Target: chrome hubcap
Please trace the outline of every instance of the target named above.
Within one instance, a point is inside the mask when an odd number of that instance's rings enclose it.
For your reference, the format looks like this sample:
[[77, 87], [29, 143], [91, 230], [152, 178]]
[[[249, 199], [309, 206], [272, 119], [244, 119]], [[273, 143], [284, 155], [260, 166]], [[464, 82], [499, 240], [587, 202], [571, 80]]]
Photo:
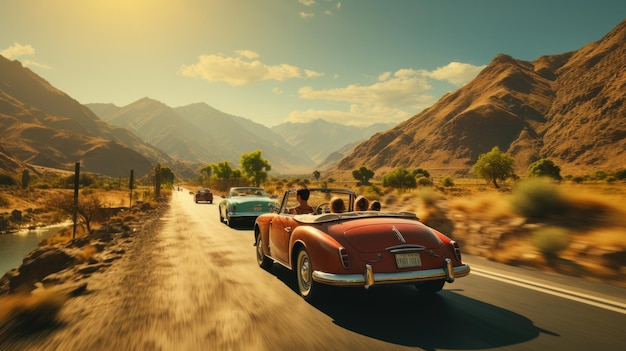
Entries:
[[301, 257], [300, 267], [301, 285], [303, 290], [308, 290], [311, 284], [311, 276], [310, 263], [308, 257], [304, 253]]

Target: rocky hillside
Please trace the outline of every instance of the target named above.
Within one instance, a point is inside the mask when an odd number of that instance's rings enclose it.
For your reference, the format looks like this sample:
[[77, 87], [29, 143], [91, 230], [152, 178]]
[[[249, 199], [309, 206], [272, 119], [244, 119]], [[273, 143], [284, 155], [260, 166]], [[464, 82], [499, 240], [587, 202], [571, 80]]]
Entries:
[[75, 162], [80, 162], [82, 170], [116, 177], [127, 176], [133, 168], [138, 176], [150, 172], [152, 162], [168, 160], [169, 156], [156, 149], [125, 130], [110, 125], [102, 121], [87, 108], [53, 86], [17, 61], [12, 61], [0, 56], [0, 136], [3, 148], [21, 162], [39, 166], [72, 170]]
[[21, 170], [27, 169], [31, 169], [27, 164], [21, 161], [14, 156], [0, 145], [0, 170], [3, 170], [4, 173], [15, 177], [20, 174], [21, 174]]
[[458, 90], [444, 96], [434, 105], [393, 128], [375, 135], [355, 148], [353, 152], [341, 160], [333, 171], [348, 171], [364, 165], [380, 174], [399, 166], [410, 168], [422, 167], [431, 170], [432, 175], [455, 175], [468, 173], [480, 154], [487, 152], [495, 145], [515, 158], [517, 175], [525, 175], [530, 164], [540, 158], [549, 158], [560, 166], [564, 175], [603, 170], [608, 171], [626, 167], [626, 105], [624, 101], [626, 90], [626, 20], [599, 41], [591, 43], [576, 51], [558, 55], [544, 56], [530, 62], [515, 59], [506, 55], [498, 55], [475, 79]]

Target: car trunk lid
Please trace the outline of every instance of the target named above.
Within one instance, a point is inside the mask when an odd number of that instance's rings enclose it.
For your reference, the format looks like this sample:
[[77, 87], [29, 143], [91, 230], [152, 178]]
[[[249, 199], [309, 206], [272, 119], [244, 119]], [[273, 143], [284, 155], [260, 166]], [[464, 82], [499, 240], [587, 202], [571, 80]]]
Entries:
[[379, 252], [383, 247], [387, 250], [393, 250], [394, 248], [403, 247], [407, 248], [412, 247], [417, 250], [434, 249], [441, 247], [442, 243], [438, 237], [431, 229], [420, 222], [416, 221], [390, 221], [381, 223], [374, 223], [356, 226], [346, 229], [342, 234], [347, 243], [361, 253], [372, 253]]

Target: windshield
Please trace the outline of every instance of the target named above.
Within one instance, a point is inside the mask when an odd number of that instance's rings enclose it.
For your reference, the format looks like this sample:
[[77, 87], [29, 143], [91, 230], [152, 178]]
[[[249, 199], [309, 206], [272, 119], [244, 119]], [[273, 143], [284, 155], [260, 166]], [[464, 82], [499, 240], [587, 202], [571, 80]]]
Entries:
[[243, 196], [257, 196], [268, 197], [268, 195], [264, 189], [255, 187], [239, 187], [237, 188], [231, 188], [230, 192], [230, 196], [232, 197]]

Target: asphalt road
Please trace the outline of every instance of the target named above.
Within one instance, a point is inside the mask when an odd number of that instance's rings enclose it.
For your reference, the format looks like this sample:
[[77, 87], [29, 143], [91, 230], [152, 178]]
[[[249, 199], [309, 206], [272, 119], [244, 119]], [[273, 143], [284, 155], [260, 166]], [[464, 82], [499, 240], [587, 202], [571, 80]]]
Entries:
[[135, 237], [126, 254], [105, 272], [93, 275], [89, 280], [88, 293], [70, 300], [61, 313], [59, 326], [48, 331], [14, 340], [10, 344], [0, 345], [0, 350], [364, 350], [626, 350], [626, 289], [492, 263], [476, 257], [465, 257], [474, 269], [470, 275], [446, 286], [437, 296], [429, 298], [419, 297], [416, 288], [409, 286], [362, 289], [332, 289], [328, 299], [310, 305], [296, 294], [293, 274], [277, 264], [268, 272], [256, 265], [251, 225], [230, 228], [219, 222], [217, 199], [215, 204], [196, 204], [186, 190], [173, 193], [171, 209], [162, 219], [161, 230]]

